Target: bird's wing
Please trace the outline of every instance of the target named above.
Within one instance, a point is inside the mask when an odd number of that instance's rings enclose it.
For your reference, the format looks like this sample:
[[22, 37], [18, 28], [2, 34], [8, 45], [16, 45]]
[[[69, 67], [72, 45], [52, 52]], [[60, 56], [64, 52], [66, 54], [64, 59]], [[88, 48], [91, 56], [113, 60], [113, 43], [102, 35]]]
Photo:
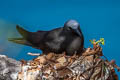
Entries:
[[16, 28], [21, 35], [22, 35], [24, 39], [33, 44], [38, 44], [39, 43], [40, 44], [43, 40], [45, 36], [48, 32], [49, 31], [40, 31], [40, 30], [36, 32], [30, 32], [24, 29], [17, 25]]
[[46, 45], [50, 48], [53, 49], [57, 50], [60, 49], [61, 45], [64, 41], [65, 40], [65, 36], [62, 34], [64, 34], [62, 30], [62, 28], [56, 28], [58, 29], [51, 30], [45, 38]]
[[42, 43], [42, 42], [44, 38], [45, 34], [47, 34], [47, 31], [31, 32], [30, 32], [24, 29], [17, 25], [16, 28], [18, 32], [22, 35], [22, 38], [9, 38], [8, 40], [16, 43], [21, 44], [32, 46], [36, 46], [35, 47], [41, 43]]
[[27, 37], [27, 40], [34, 44], [42, 44], [42, 43], [44, 40], [48, 32], [46, 31], [40, 31], [38, 32], [34, 32], [30, 33]]
[[16, 28], [17, 30], [23, 37], [24, 38], [26, 39], [30, 33], [30, 32], [24, 29], [18, 25], [16, 25]]
[[16, 43], [25, 45], [32, 46], [32, 44], [28, 42], [23, 38], [8, 38], [8, 42], [9, 41]]

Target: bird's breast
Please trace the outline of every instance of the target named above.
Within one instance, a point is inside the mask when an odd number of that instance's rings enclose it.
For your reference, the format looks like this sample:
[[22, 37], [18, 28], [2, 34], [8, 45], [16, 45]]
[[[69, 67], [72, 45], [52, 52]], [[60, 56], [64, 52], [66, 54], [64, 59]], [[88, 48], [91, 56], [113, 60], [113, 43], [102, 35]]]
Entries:
[[59, 50], [63, 47], [62, 46], [63, 41], [64, 43], [65, 37], [61, 36], [63, 37], [59, 37], [54, 39], [50, 41], [48, 41], [46, 42], [46, 46], [52, 50]]

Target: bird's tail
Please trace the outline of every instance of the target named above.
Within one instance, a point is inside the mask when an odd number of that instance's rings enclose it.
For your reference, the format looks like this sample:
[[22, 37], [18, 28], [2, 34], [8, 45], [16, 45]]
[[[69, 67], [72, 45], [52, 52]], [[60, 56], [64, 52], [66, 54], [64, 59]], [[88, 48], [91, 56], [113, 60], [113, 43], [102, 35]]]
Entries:
[[28, 42], [23, 38], [8, 38], [8, 42], [9, 41], [16, 43], [26, 45], [31, 46], [33, 45]]
[[16, 28], [17, 30], [23, 37], [24, 38], [26, 39], [28, 36], [30, 32], [22, 28], [18, 25], [16, 25]]

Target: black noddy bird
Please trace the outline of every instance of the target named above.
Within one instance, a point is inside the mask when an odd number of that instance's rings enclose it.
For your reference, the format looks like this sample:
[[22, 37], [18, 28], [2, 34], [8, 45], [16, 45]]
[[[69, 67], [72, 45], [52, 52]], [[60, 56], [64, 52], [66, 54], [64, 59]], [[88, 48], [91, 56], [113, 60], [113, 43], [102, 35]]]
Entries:
[[46, 53], [52, 52], [56, 53], [56, 54], [64, 52], [68, 55], [73, 55], [74, 53], [81, 54], [82, 50], [83, 52], [84, 46], [84, 38], [82, 32], [80, 28], [80, 24], [75, 20], [70, 20], [66, 21], [63, 27], [58, 28], [48, 31], [44, 31], [30, 32], [24, 29], [18, 25], [16, 27], [17, 31], [22, 35], [22, 38], [9, 38], [8, 40], [16, 43], [25, 45], [30, 46], [34, 48], [35, 48], [39, 49], [43, 51], [43, 53], [44, 53], [48, 54]]

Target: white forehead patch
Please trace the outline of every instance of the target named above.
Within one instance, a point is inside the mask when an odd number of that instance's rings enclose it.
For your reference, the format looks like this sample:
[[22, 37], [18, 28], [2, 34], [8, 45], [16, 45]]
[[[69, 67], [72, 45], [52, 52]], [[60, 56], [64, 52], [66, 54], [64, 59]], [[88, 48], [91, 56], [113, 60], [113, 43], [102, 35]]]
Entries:
[[78, 22], [74, 20], [69, 20], [71, 21], [68, 21], [66, 25], [72, 27], [73, 29], [77, 29], [79, 25], [79, 23]]

